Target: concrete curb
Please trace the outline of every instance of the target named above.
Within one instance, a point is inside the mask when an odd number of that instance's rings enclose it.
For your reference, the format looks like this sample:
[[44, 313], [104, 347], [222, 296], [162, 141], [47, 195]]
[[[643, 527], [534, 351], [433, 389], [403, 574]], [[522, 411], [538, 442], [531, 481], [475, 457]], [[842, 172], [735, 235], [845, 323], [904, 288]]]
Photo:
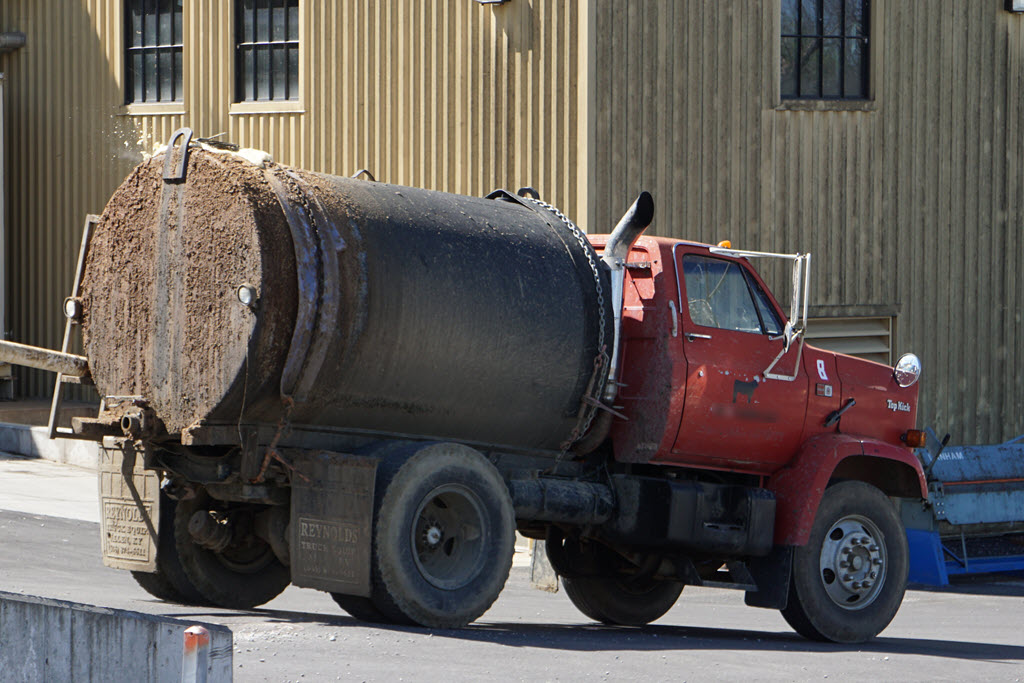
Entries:
[[96, 442], [61, 438], [50, 440], [46, 427], [9, 423], [0, 423], [0, 452], [33, 457], [94, 470], [98, 468], [98, 446]]
[[[78, 682], [145, 681], [181, 683], [182, 676], [185, 630], [196, 622], [115, 609], [90, 606], [53, 599], [0, 592], [0, 669], [4, 681], [74, 681]], [[233, 638], [231, 630], [221, 625], [203, 624], [209, 633], [210, 641], [206, 680], [212, 682], [231, 681], [233, 673]]]

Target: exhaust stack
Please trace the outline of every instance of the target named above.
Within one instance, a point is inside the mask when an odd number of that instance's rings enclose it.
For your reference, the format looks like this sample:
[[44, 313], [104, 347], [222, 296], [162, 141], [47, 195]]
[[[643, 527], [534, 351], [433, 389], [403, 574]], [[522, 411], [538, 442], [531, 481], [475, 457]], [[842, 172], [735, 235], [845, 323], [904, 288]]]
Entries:
[[621, 338], [621, 328], [625, 266], [628, 255], [634, 243], [650, 224], [653, 218], [654, 210], [653, 198], [650, 193], [643, 190], [621, 219], [611, 234], [603, 253], [602, 260], [609, 269], [612, 291], [612, 301], [614, 321], [614, 338], [608, 378], [602, 398], [605, 403], [611, 403], [617, 395]]

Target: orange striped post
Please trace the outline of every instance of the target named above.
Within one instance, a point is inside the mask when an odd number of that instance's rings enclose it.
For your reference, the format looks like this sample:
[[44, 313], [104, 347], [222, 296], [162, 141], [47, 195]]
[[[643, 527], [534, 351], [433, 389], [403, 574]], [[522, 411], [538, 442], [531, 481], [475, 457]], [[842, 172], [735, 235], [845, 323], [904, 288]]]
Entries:
[[192, 626], [184, 631], [184, 644], [182, 674], [182, 683], [206, 683], [209, 657], [210, 637], [208, 630], [200, 626]]

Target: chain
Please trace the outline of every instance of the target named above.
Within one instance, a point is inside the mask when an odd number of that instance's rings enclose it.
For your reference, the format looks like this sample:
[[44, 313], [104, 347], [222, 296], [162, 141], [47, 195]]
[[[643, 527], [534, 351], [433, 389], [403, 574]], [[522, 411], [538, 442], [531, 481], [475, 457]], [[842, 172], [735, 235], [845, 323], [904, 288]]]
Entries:
[[[580, 229], [556, 207], [540, 200], [528, 197], [523, 198], [549, 211], [564, 224], [579, 243], [586, 257], [594, 278], [599, 314], [598, 354], [595, 358], [593, 375], [585, 397], [587, 396], [595, 385], [599, 387], [601, 383], [595, 381], [602, 369], [608, 366], [605, 340], [606, 336], [605, 303], [604, 290], [601, 279], [595, 251]], [[596, 408], [585, 403], [581, 407], [581, 415], [580, 420], [567, 441], [562, 444], [561, 458], [576, 441], [588, 432], [597, 412]]]

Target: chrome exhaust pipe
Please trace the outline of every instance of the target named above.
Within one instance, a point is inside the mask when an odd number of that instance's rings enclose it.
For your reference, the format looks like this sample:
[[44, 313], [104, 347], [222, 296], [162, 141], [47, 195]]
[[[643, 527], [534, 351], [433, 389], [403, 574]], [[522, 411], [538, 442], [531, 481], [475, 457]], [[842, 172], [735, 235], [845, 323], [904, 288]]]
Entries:
[[654, 214], [654, 202], [650, 193], [643, 190], [621, 219], [613, 231], [605, 247], [602, 258], [610, 273], [614, 334], [608, 377], [602, 397], [607, 405], [614, 401], [618, 391], [619, 359], [621, 340], [624, 280], [626, 261], [633, 244], [650, 224]]

